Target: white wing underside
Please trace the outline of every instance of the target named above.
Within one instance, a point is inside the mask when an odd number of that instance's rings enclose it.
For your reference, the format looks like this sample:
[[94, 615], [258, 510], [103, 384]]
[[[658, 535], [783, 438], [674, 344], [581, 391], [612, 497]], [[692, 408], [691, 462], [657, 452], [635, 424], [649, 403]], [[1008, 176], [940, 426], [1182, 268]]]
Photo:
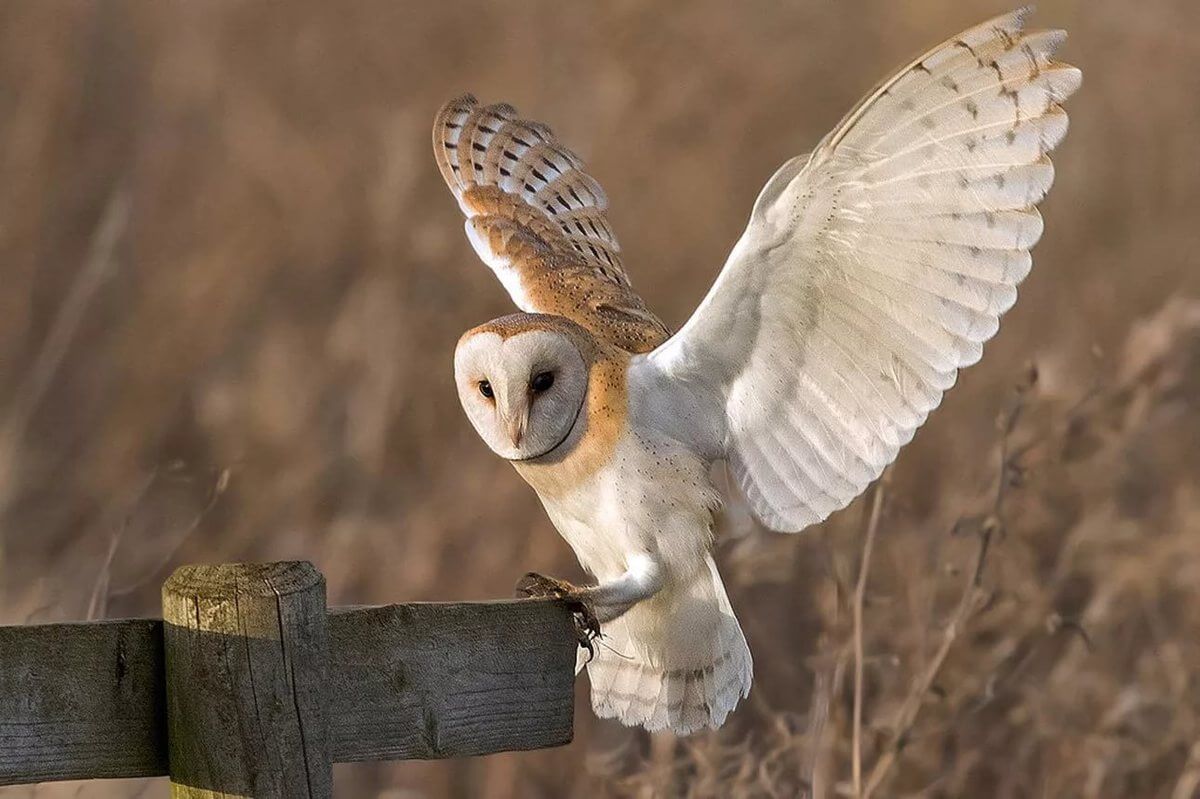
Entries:
[[663, 419], [679, 417], [678, 406], [706, 408], [723, 418], [700, 420], [717, 440], [708, 443], [727, 458], [743, 492], [762, 521], [773, 529], [797, 532], [850, 503], [890, 463], [955, 381], [958, 369], [976, 362], [1031, 266], [1030, 250], [1043, 230], [1037, 207], [1055, 176], [1047, 155], [1064, 137], [1068, 119], [1059, 104], [1080, 86], [1080, 71], [1050, 58], [1066, 36], [1062, 31], [1023, 32], [1021, 11], [981, 24], [929, 52], [876, 89], [810, 155], [787, 162], [762, 190], [747, 228], [708, 295], [680, 333], [632, 365], [632, 380], [666, 392], [654, 414]]

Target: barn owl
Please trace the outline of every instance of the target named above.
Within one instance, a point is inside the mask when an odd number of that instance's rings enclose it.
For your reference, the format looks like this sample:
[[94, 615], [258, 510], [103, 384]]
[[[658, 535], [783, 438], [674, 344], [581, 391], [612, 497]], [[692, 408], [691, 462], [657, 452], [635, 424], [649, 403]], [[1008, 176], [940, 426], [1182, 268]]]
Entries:
[[768, 180], [712, 288], [682, 328], [672, 334], [630, 287], [601, 187], [545, 125], [521, 119], [509, 104], [481, 105], [470, 95], [450, 101], [436, 116], [432, 141], [440, 171], [466, 217], [467, 238], [522, 311], [468, 330], [455, 348], [454, 373], [461, 404], [478, 435], [534, 488], [548, 515], [597, 584], [585, 588], [531, 573], [522, 584], [527, 593], [560, 596], [598, 624], [603, 636], [587, 666], [595, 712], [627, 724], [682, 734], [720, 725], [751, 688], [752, 658], [712, 556], [714, 516], [721, 502], [709, 468], [723, 461], [760, 522], [775, 531], [798, 532], [844, 507], [881, 474], [954, 383], [959, 369], [977, 361], [1031, 266], [1030, 250], [1043, 231], [1037, 206], [1055, 175], [1048, 154], [1067, 133], [1067, 116], [1059, 105], [1081, 85], [1079, 70], [1051, 59], [1065, 32], [1023, 30], [1024, 9], [973, 27], [914, 60], [867, 95], [810, 153], [790, 159]]

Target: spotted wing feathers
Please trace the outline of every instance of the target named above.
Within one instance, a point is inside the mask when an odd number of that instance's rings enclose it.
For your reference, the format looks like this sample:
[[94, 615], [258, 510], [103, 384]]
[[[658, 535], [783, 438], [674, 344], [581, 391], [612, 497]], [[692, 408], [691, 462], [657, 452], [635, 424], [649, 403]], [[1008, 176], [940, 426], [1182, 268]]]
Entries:
[[682, 330], [645, 360], [648, 369], [694, 391], [708, 391], [723, 410], [721, 444], [750, 503], [764, 523], [778, 530], [798, 531], [846, 505], [883, 471], [954, 383], [959, 369], [977, 361], [1031, 266], [1030, 250], [1043, 232], [1037, 207], [1055, 175], [1048, 155], [1067, 132], [1067, 117], [1060, 104], [1080, 86], [1080, 71], [1051, 58], [1065, 36], [1061, 31], [1023, 31], [1021, 10], [974, 27], [925, 54], [873, 91], [808, 157], [787, 163], [763, 189], [747, 228], [710, 293]]

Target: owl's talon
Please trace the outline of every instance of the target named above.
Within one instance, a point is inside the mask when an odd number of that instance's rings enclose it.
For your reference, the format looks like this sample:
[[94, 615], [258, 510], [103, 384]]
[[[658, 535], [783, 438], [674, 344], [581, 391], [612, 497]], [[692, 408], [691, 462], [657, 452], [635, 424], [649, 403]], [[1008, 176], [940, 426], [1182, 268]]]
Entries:
[[578, 587], [568, 582], [533, 572], [528, 572], [520, 579], [515, 587], [517, 595], [531, 598], [544, 597], [563, 599], [578, 591]]
[[568, 606], [572, 608], [578, 645], [588, 651], [588, 662], [595, 657], [595, 651], [593, 642], [602, 636], [600, 625], [595, 613], [587, 602], [581, 599], [567, 598]]
[[566, 581], [531, 572], [526, 574], [517, 582], [516, 589], [518, 595], [529, 597], [547, 597], [562, 601], [572, 611], [579, 645], [588, 651], [590, 660], [595, 654], [593, 642], [601, 636], [600, 626], [595, 613], [588, 602], [581, 596], [582, 589]]

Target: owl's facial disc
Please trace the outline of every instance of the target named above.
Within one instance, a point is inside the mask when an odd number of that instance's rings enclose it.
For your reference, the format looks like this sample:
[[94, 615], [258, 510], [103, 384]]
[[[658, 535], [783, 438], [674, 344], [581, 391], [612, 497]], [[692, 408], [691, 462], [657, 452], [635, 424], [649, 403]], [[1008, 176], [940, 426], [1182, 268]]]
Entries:
[[531, 330], [504, 338], [494, 332], [480, 332], [467, 336], [460, 342], [455, 355], [455, 376], [460, 400], [467, 415], [478, 433], [495, 453], [508, 460], [524, 460], [541, 456], [554, 449], [569, 436], [585, 400], [587, 387], [587, 368], [578, 348], [566, 335], [550, 330]]

